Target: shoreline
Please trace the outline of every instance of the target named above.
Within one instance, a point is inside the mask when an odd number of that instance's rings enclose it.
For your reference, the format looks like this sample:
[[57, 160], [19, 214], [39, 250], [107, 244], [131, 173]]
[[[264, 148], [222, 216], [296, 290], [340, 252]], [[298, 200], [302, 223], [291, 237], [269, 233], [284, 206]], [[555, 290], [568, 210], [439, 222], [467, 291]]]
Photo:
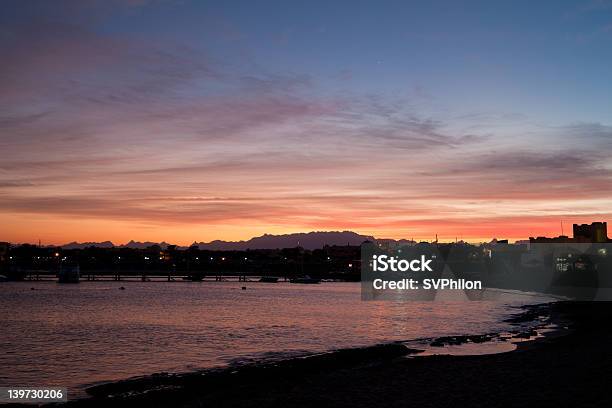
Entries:
[[[591, 321], [584, 312], [586, 308], [612, 315], [605, 304], [582, 304], [567, 302], [553, 302], [519, 307], [522, 311], [505, 320], [518, 326], [527, 322], [540, 321], [538, 327], [514, 332], [507, 341], [516, 340], [516, 349], [492, 354], [463, 355], [441, 354], [419, 355], [423, 349], [406, 347], [406, 341], [361, 348], [340, 350], [273, 362], [255, 363], [181, 374], [157, 374], [97, 385], [86, 389], [92, 397], [71, 401], [62, 405], [68, 407], [101, 407], [110, 404], [117, 406], [271, 406], [311, 406], [315, 404], [346, 406], [344, 402], [350, 401], [350, 406], [372, 406], [372, 397], [362, 394], [367, 391], [375, 395], [393, 392], [401, 394], [437, 372], [435, 384], [422, 384], [421, 392], [429, 393], [428, 388], [438, 388], [447, 381], [464, 382], [471, 387], [478, 386], [455, 372], [465, 365], [472, 369], [479, 365], [478, 375], [505, 367], [511, 370], [520, 368], [517, 363], [523, 356], [532, 354], [540, 359], [567, 343], [569, 339], [584, 339], [580, 332], [586, 327], [583, 323]], [[499, 338], [499, 332], [479, 335], [453, 336], [432, 339], [430, 346], [443, 351], [446, 346], [470, 343], [478, 345]], [[427, 406], [444, 406], [448, 401], [440, 396], [429, 401], [421, 400], [420, 404]], [[558, 329], [539, 336], [538, 329], [554, 323]], [[544, 366], [539, 368], [543, 375], [551, 368]], [[376, 374], [376, 386], [367, 380]], [[571, 350], [573, 358], [578, 357], [577, 350]], [[377, 382], [386, 377], [390, 384]], [[412, 399], [419, 391], [411, 390]], [[495, 366], [488, 365], [495, 360]], [[361, 383], [365, 389], [358, 388]], [[438, 391], [445, 393], [443, 387]]]

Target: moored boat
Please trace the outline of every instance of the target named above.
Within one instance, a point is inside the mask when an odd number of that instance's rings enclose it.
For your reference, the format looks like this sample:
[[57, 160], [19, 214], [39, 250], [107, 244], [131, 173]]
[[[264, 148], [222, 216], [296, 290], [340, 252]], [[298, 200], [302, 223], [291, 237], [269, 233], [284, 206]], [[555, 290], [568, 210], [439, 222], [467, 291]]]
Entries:
[[307, 284], [318, 284], [322, 281], [319, 279], [310, 277], [309, 275], [305, 275], [304, 277], [290, 279], [290, 283]]
[[277, 283], [279, 278], [278, 277], [266, 276], [262, 276], [259, 280], [259, 282], [268, 283]]

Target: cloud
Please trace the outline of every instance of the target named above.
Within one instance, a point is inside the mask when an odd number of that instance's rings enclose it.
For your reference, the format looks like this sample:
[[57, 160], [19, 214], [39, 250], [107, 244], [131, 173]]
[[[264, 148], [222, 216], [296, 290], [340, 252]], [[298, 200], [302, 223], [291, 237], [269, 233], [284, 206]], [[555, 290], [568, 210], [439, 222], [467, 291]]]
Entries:
[[612, 126], [605, 125], [597, 122], [577, 122], [557, 128], [554, 131], [555, 136], [563, 136], [571, 139], [571, 140], [583, 145], [584, 147], [588, 147], [592, 144], [600, 145], [604, 145], [609, 148], [612, 147]]
[[454, 199], [497, 200], [550, 201], [563, 201], [597, 199], [602, 198], [608, 199], [612, 197], [608, 192], [612, 190], [612, 169], [606, 167], [608, 152], [589, 150], [576, 151], [572, 150], [555, 152], [514, 149], [465, 156], [460, 160], [450, 162], [442, 168], [429, 170], [425, 175], [433, 187], [428, 190], [439, 200]]
[[87, 100], [102, 102], [119, 103], [126, 99], [131, 102], [138, 102], [187, 83], [196, 78], [211, 77], [218, 75], [202, 55], [182, 55], [135, 40], [99, 34], [77, 25], [44, 21], [37, 21], [25, 24], [4, 27], [5, 34], [0, 44], [3, 60], [7, 61], [0, 69], [0, 85], [3, 89], [2, 98], [6, 101], [48, 97], [52, 91], [63, 101], [82, 103]]

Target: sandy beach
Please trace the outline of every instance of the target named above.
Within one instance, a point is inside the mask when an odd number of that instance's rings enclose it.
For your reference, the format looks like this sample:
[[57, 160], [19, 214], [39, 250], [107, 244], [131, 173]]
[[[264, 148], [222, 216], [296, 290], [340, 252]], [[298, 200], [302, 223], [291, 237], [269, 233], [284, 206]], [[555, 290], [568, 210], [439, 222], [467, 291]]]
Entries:
[[[159, 375], [98, 386], [89, 390], [93, 398], [67, 403], [69, 407], [133, 406], [184, 407], [310, 407], [314, 406], [353, 407], [397, 406], [446, 407], [454, 405], [464, 407], [586, 406], [600, 407], [609, 406], [612, 401], [607, 380], [612, 374], [612, 362], [609, 344], [612, 332], [606, 324], [612, 316], [612, 305], [605, 303], [583, 303], [559, 302], [528, 307], [514, 318], [518, 322], [522, 319], [544, 319], [564, 329], [540, 339], [520, 343], [515, 351], [497, 354], [462, 356], [439, 355], [413, 358], [415, 351], [398, 344], [382, 345], [369, 348], [346, 350], [314, 357], [290, 360], [272, 364], [252, 365], [237, 368], [178, 375]], [[478, 335], [470, 340], [477, 341]]]

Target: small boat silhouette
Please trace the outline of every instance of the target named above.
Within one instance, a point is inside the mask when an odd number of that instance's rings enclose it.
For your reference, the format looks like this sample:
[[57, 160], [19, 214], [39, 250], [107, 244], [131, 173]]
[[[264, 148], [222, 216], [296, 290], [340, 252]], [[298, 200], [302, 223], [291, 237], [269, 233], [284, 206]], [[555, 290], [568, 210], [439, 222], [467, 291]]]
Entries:
[[278, 277], [266, 276], [262, 276], [259, 280], [259, 282], [270, 283], [277, 283], [279, 278]]
[[290, 279], [290, 283], [307, 284], [318, 284], [322, 281], [319, 279], [313, 278], [308, 275], [306, 275], [303, 277]]

